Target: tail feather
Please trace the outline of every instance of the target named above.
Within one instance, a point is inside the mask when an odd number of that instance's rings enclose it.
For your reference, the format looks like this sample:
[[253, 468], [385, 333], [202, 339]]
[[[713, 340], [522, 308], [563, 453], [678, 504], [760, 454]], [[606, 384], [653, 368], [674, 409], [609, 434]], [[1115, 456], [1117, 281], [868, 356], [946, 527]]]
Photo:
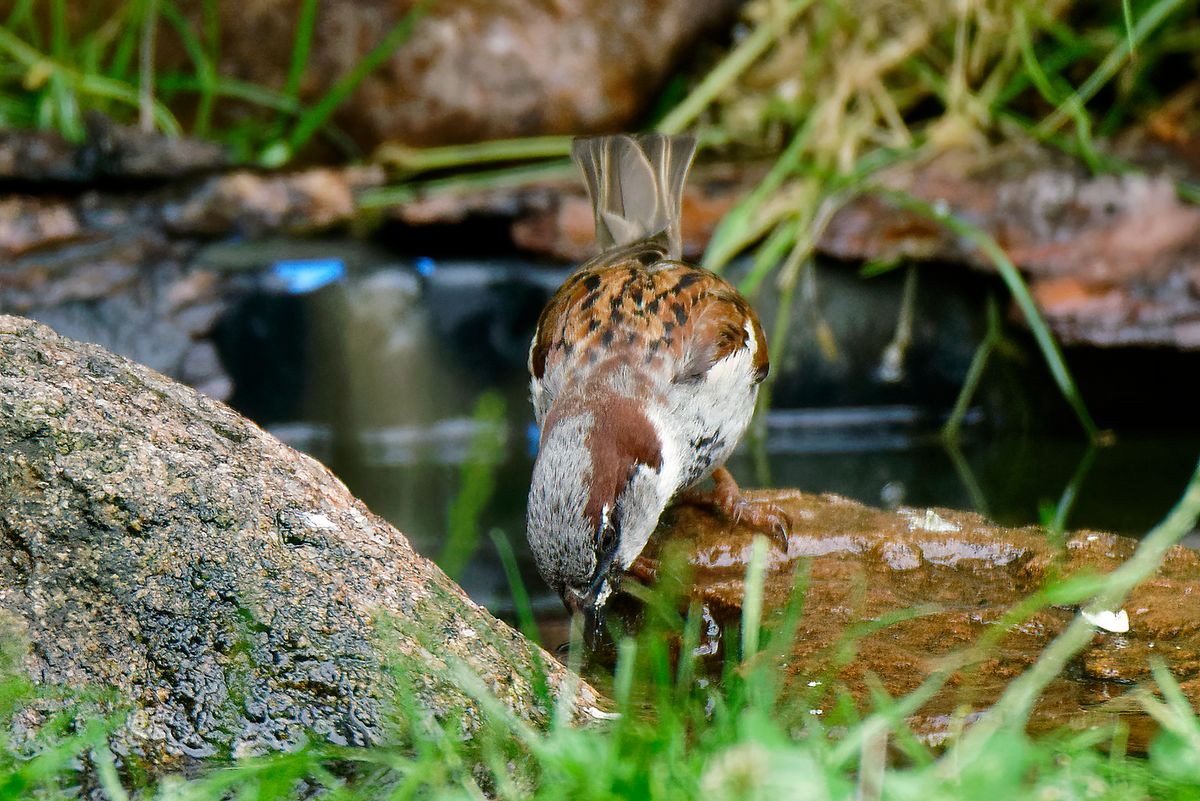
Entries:
[[602, 251], [624, 246], [664, 234], [668, 245], [668, 256], [676, 260], [682, 256], [680, 221], [683, 186], [695, 152], [696, 142], [694, 136], [669, 136], [661, 134], [623, 135], [578, 138], [573, 141], [572, 155], [583, 174], [594, 209], [597, 241]]

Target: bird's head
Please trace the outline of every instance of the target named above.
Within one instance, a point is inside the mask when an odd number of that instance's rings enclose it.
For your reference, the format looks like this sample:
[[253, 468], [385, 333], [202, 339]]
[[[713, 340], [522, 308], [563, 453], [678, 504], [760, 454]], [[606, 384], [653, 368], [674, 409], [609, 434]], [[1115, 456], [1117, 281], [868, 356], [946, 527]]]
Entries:
[[661, 440], [644, 411], [629, 397], [599, 397], [551, 411], [545, 421], [528, 500], [527, 531], [535, 561], [544, 579], [560, 596], [569, 611], [583, 616], [587, 635], [595, 635], [603, 626], [603, 609], [624, 572], [645, 547], [674, 488], [664, 486]]

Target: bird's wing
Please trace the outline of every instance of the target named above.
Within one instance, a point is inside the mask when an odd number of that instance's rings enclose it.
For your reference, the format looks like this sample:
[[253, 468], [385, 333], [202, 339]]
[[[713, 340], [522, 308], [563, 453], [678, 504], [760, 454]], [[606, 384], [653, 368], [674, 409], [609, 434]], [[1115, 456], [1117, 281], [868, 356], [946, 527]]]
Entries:
[[[640, 315], [635, 288], [645, 286], [649, 279], [647, 271], [665, 258], [667, 247], [665, 236], [658, 237], [606, 252], [592, 259], [570, 276], [551, 298], [541, 313], [531, 345], [528, 365], [531, 376], [531, 391], [536, 420], [540, 425], [554, 397], [558, 395], [571, 362], [585, 352], [593, 341], [603, 349], [611, 349], [615, 345], [617, 329], [636, 328]], [[630, 344], [626, 335], [619, 340], [625, 347]]]
[[709, 271], [680, 265], [663, 276], [676, 285], [687, 284], [685, 291], [675, 291], [671, 310], [674, 320], [683, 336], [678, 345], [676, 366], [672, 378], [677, 383], [693, 382], [703, 378], [716, 364], [744, 350], [749, 352], [753, 371], [752, 378], [755, 384], [764, 380], [769, 371], [769, 357], [766, 339], [756, 314], [743, 297], [728, 283]]
[[529, 365], [535, 414], [539, 424], [566, 381], [602, 359], [621, 359], [633, 366], [680, 384], [701, 379], [714, 365], [744, 349], [751, 353], [754, 382], [761, 382], [770, 370], [766, 340], [757, 316], [741, 295], [723, 279], [709, 271], [676, 262], [653, 259], [660, 252], [654, 248], [623, 254], [619, 260], [596, 259], [571, 276], [551, 299], [543, 311], [531, 346]]

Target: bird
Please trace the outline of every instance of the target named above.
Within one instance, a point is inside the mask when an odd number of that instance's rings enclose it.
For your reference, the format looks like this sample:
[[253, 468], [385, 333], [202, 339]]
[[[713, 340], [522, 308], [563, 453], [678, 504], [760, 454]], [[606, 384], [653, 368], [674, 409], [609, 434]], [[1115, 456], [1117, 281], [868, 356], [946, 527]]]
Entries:
[[[727, 516], [785, 540], [790, 522], [780, 507], [747, 502], [725, 464], [750, 424], [760, 386], [769, 373], [768, 347], [760, 322], [746, 299], [728, 282], [710, 270], [683, 263], [680, 224], [683, 187], [697, 147], [693, 136], [652, 134], [579, 137], [572, 141], [572, 158], [581, 171], [593, 206], [598, 253], [567, 278], [541, 312], [529, 351], [530, 392], [540, 439], [528, 496], [526, 526], [530, 549], [540, 573], [571, 614], [581, 614], [589, 631], [602, 625], [603, 609], [623, 575], [646, 546], [668, 504], [680, 498], [713, 505]], [[695, 486], [711, 476], [714, 490], [701, 493]]]

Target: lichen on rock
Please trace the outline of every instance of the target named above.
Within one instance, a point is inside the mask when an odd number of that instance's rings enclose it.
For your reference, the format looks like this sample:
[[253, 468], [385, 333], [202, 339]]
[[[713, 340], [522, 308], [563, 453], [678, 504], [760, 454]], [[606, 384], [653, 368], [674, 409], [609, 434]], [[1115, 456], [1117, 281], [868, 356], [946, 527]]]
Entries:
[[[396, 677], [400, 677], [432, 715], [470, 725], [478, 716], [474, 701], [447, 679], [447, 666], [463, 664], [517, 714], [536, 723], [546, 718], [532, 684], [533, 671], [545, 669], [553, 691], [567, 675], [554, 659], [470, 601], [438, 568], [415, 553], [401, 533], [366, 509], [323, 465], [287, 447], [222, 404], [97, 346], [71, 341], [30, 320], [0, 316], [0, 612], [30, 645], [22, 663], [38, 684], [113, 689], [132, 712], [113, 738], [113, 752], [155, 770], [184, 768], [201, 758], [287, 748], [311, 734], [341, 744], [366, 744], [383, 738]], [[584, 707], [599, 702], [589, 685], [573, 684]]]

